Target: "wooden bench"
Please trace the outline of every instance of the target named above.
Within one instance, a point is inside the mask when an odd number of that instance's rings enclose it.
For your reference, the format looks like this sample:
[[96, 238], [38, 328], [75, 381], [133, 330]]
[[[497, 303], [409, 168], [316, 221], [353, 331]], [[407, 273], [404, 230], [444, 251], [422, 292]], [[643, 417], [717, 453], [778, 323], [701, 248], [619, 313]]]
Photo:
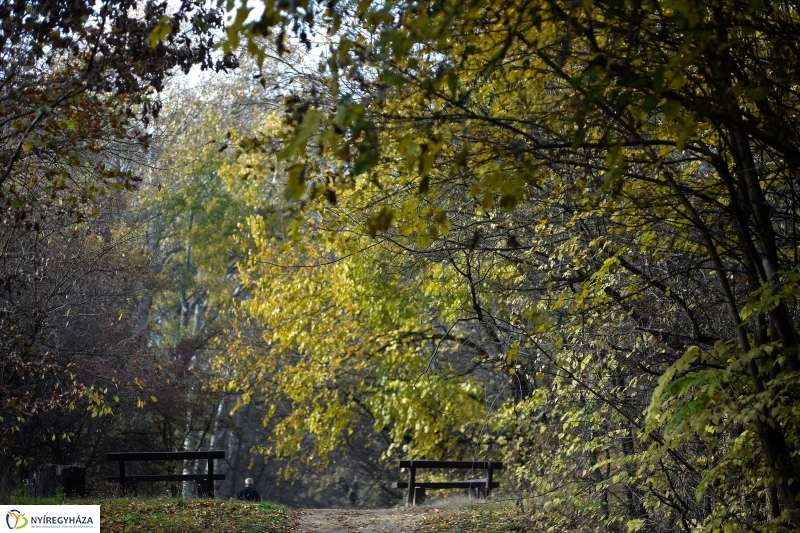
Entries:
[[[424, 502], [425, 488], [437, 489], [454, 488], [479, 489], [488, 497], [492, 488], [499, 488], [499, 483], [493, 480], [493, 474], [495, 470], [503, 470], [503, 462], [491, 461], [457, 461], [435, 460], [405, 460], [400, 462], [400, 468], [407, 468], [409, 472], [408, 482], [395, 482], [391, 483], [391, 488], [407, 488], [407, 505], [413, 505]], [[486, 477], [461, 481], [427, 482], [417, 482], [416, 477], [416, 470], [421, 468], [430, 469], [462, 469], [475, 470], [479, 469], [486, 470]]]
[[[129, 484], [134, 484], [140, 482], [171, 481], [191, 481], [206, 482], [206, 490], [202, 492], [208, 497], [214, 497], [213, 481], [218, 480], [224, 480], [225, 476], [221, 474], [214, 474], [213, 459], [224, 459], [226, 453], [220, 449], [211, 451], [165, 452], [113, 452], [107, 454], [107, 461], [119, 461], [120, 475], [107, 477], [109, 482], [119, 482], [124, 495]], [[126, 475], [125, 463], [132, 461], [166, 461], [189, 460], [203, 460], [207, 460], [207, 474], [177, 474], [155, 475]]]

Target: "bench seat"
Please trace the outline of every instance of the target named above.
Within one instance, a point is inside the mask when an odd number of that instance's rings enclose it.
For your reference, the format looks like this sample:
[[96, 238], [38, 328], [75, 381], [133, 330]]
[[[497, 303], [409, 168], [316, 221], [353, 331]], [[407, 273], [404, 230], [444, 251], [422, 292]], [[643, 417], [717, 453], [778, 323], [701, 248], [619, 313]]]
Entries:
[[[208, 474], [175, 474], [153, 475], [143, 475], [135, 474], [135, 475], [125, 475], [125, 481], [130, 483], [164, 481], [204, 481], [209, 478]], [[119, 476], [111, 476], [107, 477], [107, 482], [120, 483], [123, 479]], [[214, 474], [212, 477], [213, 480], [225, 480], [225, 475], [221, 474]]]
[[[487, 479], [482, 479], [465, 480], [457, 481], [433, 482], [421, 482], [415, 481], [414, 485], [415, 487], [435, 489], [464, 488], [470, 489], [473, 488], [485, 488], [487, 484]], [[409, 485], [407, 481], [391, 482], [391, 488], [400, 489], [407, 489]], [[499, 488], [499, 482], [493, 481], [488, 488]]]

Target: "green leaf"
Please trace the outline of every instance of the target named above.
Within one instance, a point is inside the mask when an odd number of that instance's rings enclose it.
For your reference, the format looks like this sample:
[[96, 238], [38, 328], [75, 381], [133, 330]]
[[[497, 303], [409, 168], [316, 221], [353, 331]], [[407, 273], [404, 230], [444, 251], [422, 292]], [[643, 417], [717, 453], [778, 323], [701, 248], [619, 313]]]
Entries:
[[370, 216], [366, 224], [370, 236], [375, 237], [378, 233], [387, 231], [391, 226], [395, 218], [395, 212], [390, 208], [383, 206], [379, 212]]
[[506, 358], [506, 365], [510, 367], [516, 363], [519, 359], [519, 341], [514, 341], [511, 345], [508, 351]]
[[154, 48], [172, 32], [171, 18], [165, 15], [159, 21], [153, 29], [148, 37], [148, 41], [151, 47]]
[[322, 110], [314, 109], [310, 109], [305, 114], [301, 122], [297, 128], [294, 137], [290, 142], [277, 156], [278, 161], [282, 161], [290, 157], [299, 148], [304, 146], [310, 137], [314, 135], [320, 128], [323, 116]]
[[358, 176], [372, 169], [379, 162], [379, 154], [376, 148], [365, 150], [354, 163], [353, 171], [354, 175]]
[[290, 166], [287, 170], [288, 179], [283, 194], [286, 199], [293, 200], [299, 199], [302, 195], [305, 189], [306, 164], [297, 163]]

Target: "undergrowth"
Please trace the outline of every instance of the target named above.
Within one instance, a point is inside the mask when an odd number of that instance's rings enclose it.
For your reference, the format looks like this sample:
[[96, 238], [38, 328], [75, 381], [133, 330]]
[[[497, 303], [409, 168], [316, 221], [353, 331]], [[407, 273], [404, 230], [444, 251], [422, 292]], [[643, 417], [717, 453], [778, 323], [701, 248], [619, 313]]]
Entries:
[[157, 533], [289, 533], [294, 523], [287, 508], [266, 502], [245, 502], [196, 498], [135, 498], [71, 499], [58, 495], [54, 498], [15, 498], [13, 503], [24, 505], [76, 505], [99, 504], [101, 511], [101, 532], [106, 533], [122, 533], [146, 531]]

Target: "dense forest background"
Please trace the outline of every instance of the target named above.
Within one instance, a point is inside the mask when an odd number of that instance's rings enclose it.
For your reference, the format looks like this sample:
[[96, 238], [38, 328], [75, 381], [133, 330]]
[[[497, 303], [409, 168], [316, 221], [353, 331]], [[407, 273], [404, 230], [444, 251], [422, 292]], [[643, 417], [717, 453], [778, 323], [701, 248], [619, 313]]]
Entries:
[[[800, 529], [800, 354], [798, 348], [800, 142], [799, 5], [789, 0], [611, 0], [269, 1], [257, 7], [227, 3], [35, 0], [0, 4], [0, 493], [29, 493], [39, 465], [84, 463], [93, 493], [112, 493], [107, 451], [225, 449], [223, 496], [231, 496], [244, 477], [253, 477], [264, 498], [296, 506], [389, 506], [402, 498], [389, 488], [399, 458], [504, 460], [501, 497], [515, 501], [543, 531], [784, 531]], [[155, 484], [140, 491], [189, 496], [192, 488]], [[166, 464], [167, 471], [188, 472], [196, 465]]]

